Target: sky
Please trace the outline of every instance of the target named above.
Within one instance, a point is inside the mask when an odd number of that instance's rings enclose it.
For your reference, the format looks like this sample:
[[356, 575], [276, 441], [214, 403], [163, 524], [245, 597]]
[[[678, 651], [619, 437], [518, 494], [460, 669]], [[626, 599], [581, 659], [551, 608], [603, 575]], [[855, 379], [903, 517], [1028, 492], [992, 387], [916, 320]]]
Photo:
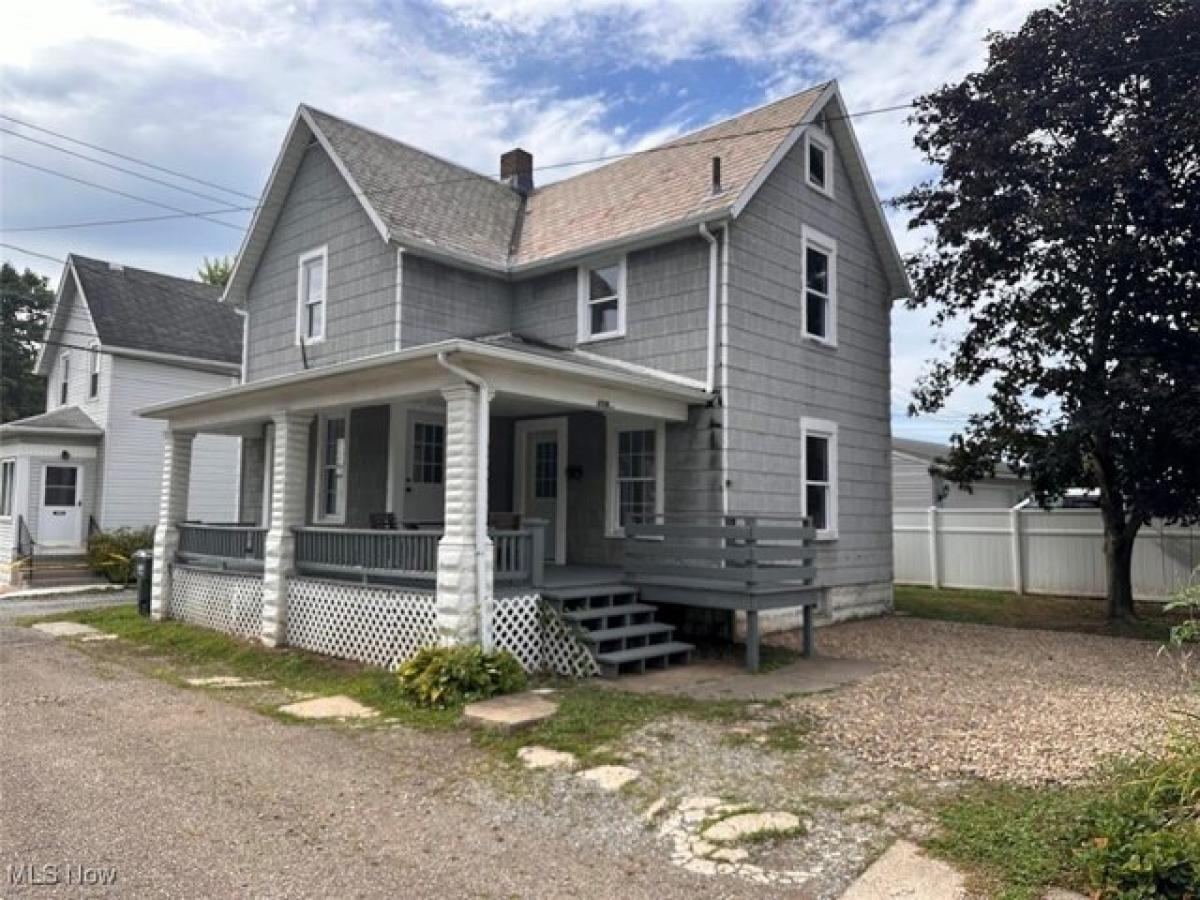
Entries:
[[[122, 0], [8, 0], [1, 15], [10, 38], [0, 59], [0, 113], [200, 179], [218, 187], [188, 181], [0, 120], [0, 241], [55, 258], [72, 252], [190, 277], [204, 258], [236, 254], [249, 212], [194, 218], [35, 231], [27, 229], [171, 214], [145, 199], [185, 212], [247, 206], [260, 194], [297, 104], [306, 102], [486, 173], [495, 173], [500, 152], [520, 144], [543, 166], [639, 149], [834, 77], [852, 113], [901, 104], [983, 66], [988, 32], [1014, 30], [1043, 0], [831, 0], [792, 2], [749, 0], [385, 0]], [[907, 417], [908, 396], [928, 360], [942, 353], [948, 336], [931, 329], [926, 312], [893, 310], [893, 429], [896, 435], [942, 441], [986, 401], [984, 390], [961, 389], [936, 416]], [[881, 198], [893, 197], [933, 174], [915, 150], [905, 111], [855, 117], [854, 125]], [[191, 194], [74, 157], [25, 139], [34, 138], [186, 188]], [[0, 247], [0, 258], [57, 278], [61, 267], [49, 260]], [[902, 254], [919, 248], [923, 235], [908, 230], [903, 212], [887, 212]], [[541, 181], [578, 171], [568, 167], [536, 176]]]

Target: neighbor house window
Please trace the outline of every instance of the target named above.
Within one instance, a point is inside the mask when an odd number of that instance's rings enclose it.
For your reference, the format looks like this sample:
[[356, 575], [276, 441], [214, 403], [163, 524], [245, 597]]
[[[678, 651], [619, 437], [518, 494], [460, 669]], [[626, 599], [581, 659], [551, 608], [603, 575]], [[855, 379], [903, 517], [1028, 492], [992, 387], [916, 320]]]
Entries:
[[806, 131], [805, 142], [805, 176], [807, 184], [819, 192], [828, 196], [833, 197], [833, 145], [826, 135], [812, 127]]
[[302, 255], [299, 260], [297, 315], [297, 341], [307, 344], [323, 340], [325, 336], [326, 317], [327, 267], [327, 248], [323, 247]]
[[420, 484], [442, 484], [444, 480], [445, 438], [445, 429], [443, 424], [418, 422], [414, 424], [411, 481]]
[[801, 420], [801, 464], [802, 486], [801, 503], [803, 516], [810, 519], [819, 539], [833, 539], [837, 537], [837, 424], [829, 421], [805, 418]]
[[0, 517], [11, 517], [12, 513], [14, 486], [15, 482], [15, 460], [0, 461]]
[[60, 396], [59, 403], [63, 405], [67, 404], [69, 396], [70, 358], [69, 354], [64, 354], [62, 358], [61, 375], [61, 379], [59, 392]]
[[608, 437], [609, 482], [608, 501], [608, 521], [610, 534], [622, 534], [627, 524], [651, 523], [663, 513], [664, 447], [664, 427], [661, 423], [643, 424], [610, 419]]
[[836, 241], [805, 226], [802, 230], [802, 325], [804, 335], [830, 345], [836, 344], [836, 302], [837, 298]]
[[321, 520], [339, 522], [345, 520], [346, 476], [348, 452], [347, 417], [342, 416], [321, 417], [319, 433], [318, 501], [317, 506], [318, 516]]
[[90, 359], [89, 398], [95, 399], [99, 393], [101, 356], [98, 344], [92, 343], [90, 346]]
[[582, 342], [624, 336], [626, 323], [626, 261], [622, 259], [599, 266], [583, 266], [579, 268], [578, 283], [579, 304], [578, 315], [578, 340]]

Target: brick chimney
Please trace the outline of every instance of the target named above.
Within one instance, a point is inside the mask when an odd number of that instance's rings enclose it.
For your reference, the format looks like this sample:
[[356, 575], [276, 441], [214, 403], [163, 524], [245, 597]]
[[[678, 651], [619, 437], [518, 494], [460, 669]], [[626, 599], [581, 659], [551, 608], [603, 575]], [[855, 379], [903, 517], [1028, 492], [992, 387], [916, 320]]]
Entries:
[[501, 180], [523, 195], [527, 195], [533, 191], [533, 158], [531, 154], [518, 147], [503, 153], [500, 159], [500, 174]]

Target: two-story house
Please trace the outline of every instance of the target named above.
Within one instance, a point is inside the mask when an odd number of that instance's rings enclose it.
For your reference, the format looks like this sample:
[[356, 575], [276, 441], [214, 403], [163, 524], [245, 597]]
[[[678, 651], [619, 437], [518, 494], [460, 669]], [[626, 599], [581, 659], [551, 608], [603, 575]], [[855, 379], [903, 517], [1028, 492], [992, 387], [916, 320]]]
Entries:
[[[223, 299], [247, 317], [243, 384], [144, 412], [169, 424], [163, 511], [156, 560], [156, 614], [172, 611], [172, 559], [230, 560], [216, 536], [186, 526], [187, 462], [193, 435], [219, 433], [243, 438], [241, 518], [260, 526], [240, 538], [250, 570], [261, 574], [261, 635], [267, 643], [302, 642], [316, 596], [344, 613], [348, 588], [314, 588], [313, 579], [334, 577], [385, 586], [392, 575], [419, 596], [422, 576], [442, 641], [476, 641], [498, 588], [527, 567], [516, 539], [537, 522], [555, 600], [586, 594], [629, 600], [626, 529], [664, 522], [693, 529], [671, 546], [706, 544], [718, 566], [695, 573], [711, 585], [760, 551], [721, 556], [723, 546], [749, 536], [712, 530], [739, 518], [812, 520], [819, 608], [832, 620], [889, 609], [892, 582], [889, 399], [889, 305], [909, 288], [837, 86], [830, 82], [577, 176], [537, 186], [532, 155], [519, 148], [502, 155], [498, 181], [305, 105], [295, 115]], [[621, 661], [644, 665], [641, 641], [687, 647], [656, 627], [653, 612], [598, 622]], [[759, 608], [733, 604], [756, 633]], [[778, 627], [796, 621], [785, 612], [774, 615]], [[251, 613], [243, 628], [260, 633]]]
[[[47, 380], [46, 413], [0, 425], [0, 563], [15, 581], [24, 571], [10, 564], [34, 546], [38, 555], [68, 558], [84, 552], [89, 528], [149, 527], [157, 524], [160, 499], [163, 425], [134, 414], [137, 407], [228, 387], [240, 380], [242, 321], [233, 309], [219, 302], [220, 290], [213, 286], [71, 254], [65, 263], [35, 371]], [[196, 517], [233, 522], [238, 512], [239, 443], [236, 438], [212, 435], [198, 441], [188, 505]]]

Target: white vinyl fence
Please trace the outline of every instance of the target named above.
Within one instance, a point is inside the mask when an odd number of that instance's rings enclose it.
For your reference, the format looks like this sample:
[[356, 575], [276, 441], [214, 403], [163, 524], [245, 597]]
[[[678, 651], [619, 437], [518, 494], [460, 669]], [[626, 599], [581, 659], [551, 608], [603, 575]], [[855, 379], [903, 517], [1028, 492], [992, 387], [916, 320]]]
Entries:
[[[1018, 505], [1012, 509], [964, 509], [894, 510], [894, 575], [897, 583], [963, 588], [1008, 590], [1023, 593], [1104, 596], [1107, 591], [1101, 514], [1095, 509], [1063, 509], [1047, 511]], [[1200, 562], [1200, 528], [1142, 527], [1135, 544], [1132, 568], [1134, 596], [1140, 599], [1161, 600], [1186, 583]]]

